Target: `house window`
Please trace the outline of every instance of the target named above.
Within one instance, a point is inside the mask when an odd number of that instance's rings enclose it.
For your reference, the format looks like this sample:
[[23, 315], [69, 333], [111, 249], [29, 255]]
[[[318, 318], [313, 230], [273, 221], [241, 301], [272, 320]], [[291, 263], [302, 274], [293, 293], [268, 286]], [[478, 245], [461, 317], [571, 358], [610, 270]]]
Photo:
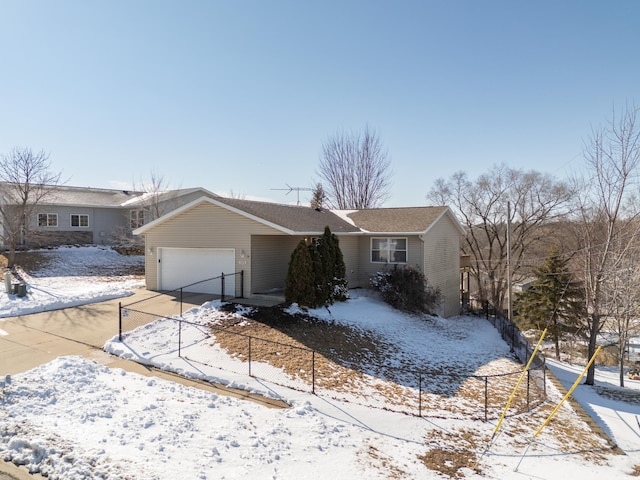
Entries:
[[132, 230], [140, 227], [144, 225], [145, 221], [144, 220], [144, 211], [142, 210], [132, 210], [130, 213], [130, 226]]
[[71, 214], [71, 226], [74, 227], [89, 227], [89, 215], [85, 214]]
[[40, 213], [38, 216], [38, 227], [58, 227], [58, 215], [54, 214]]
[[371, 263], [407, 263], [407, 238], [371, 238]]

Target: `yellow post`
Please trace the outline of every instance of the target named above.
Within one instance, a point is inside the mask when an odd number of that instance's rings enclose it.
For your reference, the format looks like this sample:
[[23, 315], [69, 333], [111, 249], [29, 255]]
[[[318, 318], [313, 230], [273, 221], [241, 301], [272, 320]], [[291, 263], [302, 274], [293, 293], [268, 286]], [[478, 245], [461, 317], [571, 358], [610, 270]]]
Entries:
[[562, 405], [575, 389], [589, 368], [595, 360], [601, 349], [601, 346], [599, 346], [587, 364], [585, 368], [581, 374], [576, 380], [570, 389], [561, 401], [555, 408], [539, 428], [534, 435], [534, 439], [550, 421]]
[[493, 432], [492, 437], [493, 438], [499, 429], [514, 398], [517, 391], [537, 352], [547, 332], [547, 328], [545, 328], [541, 335], [539, 340], [526, 365], [507, 402], [504, 408], [501, 416]]

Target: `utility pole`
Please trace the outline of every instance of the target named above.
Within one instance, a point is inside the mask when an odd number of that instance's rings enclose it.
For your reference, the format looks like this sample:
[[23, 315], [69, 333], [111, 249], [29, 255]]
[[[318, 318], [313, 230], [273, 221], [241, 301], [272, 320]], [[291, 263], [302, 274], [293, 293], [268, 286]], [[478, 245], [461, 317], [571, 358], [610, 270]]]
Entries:
[[513, 321], [513, 302], [512, 279], [511, 250], [511, 209], [510, 202], [507, 202], [507, 271], [508, 293], [508, 317], [509, 321]]

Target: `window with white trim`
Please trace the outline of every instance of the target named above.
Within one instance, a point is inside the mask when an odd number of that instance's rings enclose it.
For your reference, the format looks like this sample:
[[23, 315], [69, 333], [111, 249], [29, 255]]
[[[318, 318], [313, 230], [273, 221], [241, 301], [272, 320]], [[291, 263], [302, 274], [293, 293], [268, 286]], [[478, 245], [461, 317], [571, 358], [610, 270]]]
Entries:
[[38, 213], [38, 227], [58, 227], [58, 215], [54, 213]]
[[395, 238], [389, 237], [385, 238], [381, 237], [375, 237], [371, 239], [371, 263], [407, 263], [407, 238]]
[[84, 228], [89, 227], [89, 215], [87, 214], [71, 214], [71, 227], [82, 227]]
[[144, 210], [131, 210], [130, 215], [130, 226], [132, 230], [140, 227], [144, 225], [145, 221], [144, 220]]

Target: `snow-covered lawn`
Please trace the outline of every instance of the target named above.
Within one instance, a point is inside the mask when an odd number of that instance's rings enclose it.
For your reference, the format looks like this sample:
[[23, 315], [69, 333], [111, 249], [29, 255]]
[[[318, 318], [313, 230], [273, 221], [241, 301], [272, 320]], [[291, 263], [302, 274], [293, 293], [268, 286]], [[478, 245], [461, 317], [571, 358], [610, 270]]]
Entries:
[[121, 276], [120, 272], [144, 265], [144, 259], [140, 256], [123, 256], [108, 247], [64, 247], [51, 250], [42, 250], [37, 252], [42, 264], [38, 271], [26, 272], [20, 269], [21, 280], [27, 284], [28, 296], [22, 297], [5, 294], [4, 278], [2, 278], [0, 301], [0, 318], [9, 317], [103, 301], [128, 295], [135, 289], [144, 286], [144, 279], [139, 276], [129, 275]]
[[[174, 348], [177, 334], [174, 328], [158, 329], [158, 325], [130, 334], [121, 343], [114, 337], [105, 349], [189, 375], [284, 399], [293, 407], [280, 411], [158, 379], [149, 378], [107, 367], [79, 357], [63, 357], [25, 373], [13, 376], [3, 387], [0, 408], [0, 456], [46, 474], [51, 478], [189, 479], [410, 478], [590, 479], [621, 478], [639, 471], [640, 428], [635, 421], [640, 412], [640, 402], [614, 399], [608, 389], [596, 390], [581, 385], [574, 394], [627, 455], [616, 455], [566, 404], [533, 442], [533, 435], [563, 396], [549, 383], [549, 401], [530, 413], [507, 418], [497, 436], [491, 441], [495, 423], [462, 418], [421, 418], [302, 392], [180, 358]], [[491, 368], [491, 363], [508, 357], [508, 349], [483, 319], [470, 318], [422, 320], [392, 312], [372, 298], [360, 296], [327, 312], [321, 309], [310, 313], [394, 340], [400, 353], [389, 360], [391, 366], [407, 364], [407, 356], [420, 355], [420, 361], [479, 372]], [[101, 298], [100, 283], [89, 277], [75, 277], [67, 273], [68, 300], [80, 302], [92, 295]], [[195, 332], [181, 332], [193, 336], [193, 354], [216, 356], [219, 367], [236, 361], [210, 342], [197, 341]], [[553, 362], [551, 367], [564, 382], [572, 383], [581, 367]], [[215, 303], [187, 312], [191, 320], [217, 314]], [[600, 369], [601, 383], [611, 374], [613, 385], [617, 374]], [[640, 389], [639, 382], [628, 382], [629, 389]], [[527, 456], [514, 472], [528, 444]], [[59, 276], [53, 269], [48, 275]], [[20, 301], [9, 298], [5, 303]]]

